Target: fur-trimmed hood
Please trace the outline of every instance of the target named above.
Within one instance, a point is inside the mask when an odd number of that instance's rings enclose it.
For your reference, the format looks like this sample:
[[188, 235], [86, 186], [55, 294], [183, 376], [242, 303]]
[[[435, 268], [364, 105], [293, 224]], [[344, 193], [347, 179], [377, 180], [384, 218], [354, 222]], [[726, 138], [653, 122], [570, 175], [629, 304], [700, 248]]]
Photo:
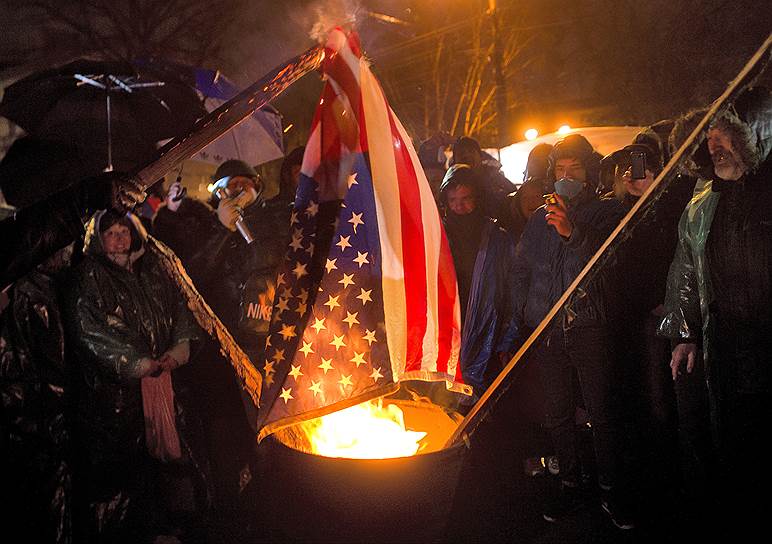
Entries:
[[762, 87], [753, 87], [747, 89], [735, 100], [734, 104], [716, 116], [711, 123], [710, 128], [718, 128], [729, 134], [741, 157], [747, 166], [749, 172], [754, 173], [767, 160], [772, 149], [772, 94], [769, 89]]

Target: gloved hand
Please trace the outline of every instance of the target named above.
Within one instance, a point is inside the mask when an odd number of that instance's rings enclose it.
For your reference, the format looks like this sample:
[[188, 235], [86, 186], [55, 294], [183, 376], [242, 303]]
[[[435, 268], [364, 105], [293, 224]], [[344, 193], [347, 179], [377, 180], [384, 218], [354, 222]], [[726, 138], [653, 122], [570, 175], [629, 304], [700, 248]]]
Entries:
[[132, 210], [139, 204], [145, 201], [146, 195], [137, 182], [130, 178], [121, 175], [117, 175], [111, 179], [111, 189], [110, 206], [116, 211], [120, 213], [125, 213]]
[[241, 218], [241, 208], [235, 199], [225, 198], [220, 200], [217, 209], [217, 217], [221, 224], [231, 231], [236, 231], [236, 221]]

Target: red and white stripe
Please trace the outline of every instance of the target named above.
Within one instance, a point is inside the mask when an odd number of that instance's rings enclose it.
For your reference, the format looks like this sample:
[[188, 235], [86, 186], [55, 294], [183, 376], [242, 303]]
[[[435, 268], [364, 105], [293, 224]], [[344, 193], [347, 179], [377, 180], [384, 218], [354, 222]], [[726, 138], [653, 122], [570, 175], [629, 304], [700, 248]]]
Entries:
[[[303, 172], [324, 184], [319, 178], [327, 176], [326, 182], [332, 182], [329, 166], [337, 166], [335, 186], [340, 199], [346, 191], [341, 182], [350, 172], [346, 167], [345, 155], [361, 151], [369, 154], [380, 240], [382, 280], [386, 333], [394, 379], [420, 376], [422, 372], [438, 372], [462, 381], [458, 361], [460, 347], [460, 309], [455, 272], [447, 240], [431, 190], [411, 141], [404, 128], [391, 109], [379, 84], [362, 55], [356, 36], [337, 29], [331, 32], [327, 46], [328, 55], [323, 67], [330, 85], [322, 100], [340, 100], [341, 110], [355, 113], [358, 136], [355, 141], [351, 138], [349, 122], [339, 116], [330, 124], [320, 117], [315, 119], [303, 164]], [[324, 132], [324, 124], [336, 127], [335, 134]], [[323, 108], [332, 113], [334, 108]]]

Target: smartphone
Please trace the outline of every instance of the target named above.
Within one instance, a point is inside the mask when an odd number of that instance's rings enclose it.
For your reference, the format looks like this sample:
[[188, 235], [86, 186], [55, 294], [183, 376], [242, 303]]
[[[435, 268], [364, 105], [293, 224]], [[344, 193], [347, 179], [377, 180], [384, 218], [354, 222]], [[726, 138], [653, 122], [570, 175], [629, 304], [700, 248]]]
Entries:
[[643, 152], [631, 152], [630, 156], [631, 164], [631, 176], [633, 180], [645, 179], [646, 175], [645, 171], [646, 169], [646, 154]]
[[185, 187], [181, 187], [181, 188], [177, 193], [171, 200], [175, 202], [177, 202], [183, 199], [187, 194], [187, 188]]

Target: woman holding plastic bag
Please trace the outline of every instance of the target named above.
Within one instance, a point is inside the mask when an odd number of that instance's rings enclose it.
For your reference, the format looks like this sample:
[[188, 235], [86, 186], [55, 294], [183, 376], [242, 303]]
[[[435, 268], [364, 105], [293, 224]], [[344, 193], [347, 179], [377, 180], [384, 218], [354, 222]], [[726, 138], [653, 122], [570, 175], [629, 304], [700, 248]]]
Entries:
[[79, 446], [77, 474], [80, 536], [84, 541], [135, 542], [152, 541], [157, 535], [181, 536], [186, 523], [179, 518], [187, 512], [189, 518], [199, 520], [209, 498], [199, 449], [191, 447], [191, 422], [180, 406], [175, 369], [187, 363], [198, 330], [182, 298], [161, 267], [155, 253], [145, 248], [146, 233], [137, 218], [108, 211], [95, 214], [87, 228], [83, 260], [74, 271], [72, 288], [68, 294], [68, 323], [76, 376], [75, 393], [75, 443]]

